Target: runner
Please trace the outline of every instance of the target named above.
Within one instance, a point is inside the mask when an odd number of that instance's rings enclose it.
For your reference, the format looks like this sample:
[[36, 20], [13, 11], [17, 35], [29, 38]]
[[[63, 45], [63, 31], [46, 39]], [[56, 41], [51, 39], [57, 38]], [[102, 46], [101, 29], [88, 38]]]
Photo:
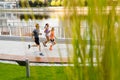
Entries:
[[41, 46], [39, 40], [39, 35], [42, 35], [42, 33], [40, 33], [39, 28], [40, 28], [39, 24], [37, 24], [34, 26], [37, 28], [33, 30], [32, 35], [32, 39], [34, 40], [35, 44], [34, 45], [30, 45], [29, 43], [28, 48], [29, 49], [32, 47], [38, 47], [39, 51], [40, 51], [40, 55], [43, 55], [41, 51]]
[[56, 44], [55, 39], [54, 31], [54, 27], [53, 26], [50, 32], [50, 37], [49, 37], [51, 44], [49, 48], [49, 50], [52, 50], [52, 47]]
[[46, 39], [47, 40], [43, 42], [44, 47], [47, 47], [46, 43], [49, 41], [49, 32], [50, 34], [49, 25], [47, 22], [45, 25], [45, 30], [44, 31]]

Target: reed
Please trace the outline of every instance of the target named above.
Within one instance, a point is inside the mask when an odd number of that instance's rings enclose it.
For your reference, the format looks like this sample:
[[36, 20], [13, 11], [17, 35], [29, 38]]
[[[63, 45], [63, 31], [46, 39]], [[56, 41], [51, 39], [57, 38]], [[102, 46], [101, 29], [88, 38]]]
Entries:
[[[113, 0], [115, 1], [109, 0], [87, 0], [87, 4], [88, 14], [86, 15], [80, 15], [77, 8], [82, 8], [84, 5], [84, 0], [64, 0], [64, 5], [66, 10], [66, 8], [69, 9], [65, 11], [64, 22], [64, 28], [69, 36], [70, 37], [72, 37], [72, 40], [73, 52], [70, 52], [73, 54], [71, 59], [69, 60], [73, 62], [74, 66], [68, 66], [66, 70], [68, 78], [68, 80], [119, 80], [120, 72], [120, 63], [119, 65], [120, 59], [120, 46], [120, 29], [119, 25], [120, 21], [118, 11], [117, 12], [116, 7], [118, 7], [120, 3], [120, 1], [118, 0]], [[110, 8], [107, 12], [106, 10], [109, 5], [110, 7]], [[84, 20], [86, 25], [82, 25], [82, 23]], [[72, 9], [72, 13], [71, 11]]]

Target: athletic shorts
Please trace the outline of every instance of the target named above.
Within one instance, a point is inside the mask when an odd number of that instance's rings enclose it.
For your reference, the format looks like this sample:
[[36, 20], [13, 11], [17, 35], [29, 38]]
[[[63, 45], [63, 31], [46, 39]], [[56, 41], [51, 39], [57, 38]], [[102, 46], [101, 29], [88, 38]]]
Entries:
[[54, 39], [50, 39], [51, 42], [54, 42]]
[[40, 43], [39, 42], [39, 38], [35, 38], [35, 42], [38, 46]]

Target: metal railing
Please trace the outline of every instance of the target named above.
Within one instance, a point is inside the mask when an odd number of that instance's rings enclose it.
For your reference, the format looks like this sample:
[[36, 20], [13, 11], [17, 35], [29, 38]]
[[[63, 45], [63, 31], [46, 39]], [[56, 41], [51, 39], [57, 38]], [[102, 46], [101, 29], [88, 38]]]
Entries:
[[[6, 26], [2, 26], [4, 27], [0, 27], [0, 35], [14, 36], [21, 36], [19, 37], [24, 36], [31, 36], [31, 34], [34, 29], [34, 27], [30, 27], [26, 26], [22, 27], [23, 26], [14, 27]], [[65, 38], [65, 33], [63, 28], [61, 27], [55, 27], [55, 36], [58, 38]], [[41, 28], [40, 31], [42, 33], [41, 37], [45, 37], [44, 30], [44, 28]], [[50, 26], [50, 28], [51, 28], [51, 27]]]

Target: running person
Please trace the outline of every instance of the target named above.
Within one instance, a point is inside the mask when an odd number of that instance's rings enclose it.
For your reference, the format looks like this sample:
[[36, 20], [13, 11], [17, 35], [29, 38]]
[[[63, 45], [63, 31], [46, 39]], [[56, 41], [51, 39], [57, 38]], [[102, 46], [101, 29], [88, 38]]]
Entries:
[[39, 24], [37, 24], [35, 25], [36, 29], [33, 30], [32, 35], [32, 39], [34, 40], [35, 44], [34, 45], [30, 45], [29, 43], [28, 48], [29, 49], [32, 47], [38, 47], [39, 51], [40, 51], [40, 55], [44, 55], [41, 53], [41, 48], [39, 40], [39, 35], [41, 35], [43, 34], [39, 32], [39, 28], [40, 28]]
[[53, 26], [50, 32], [50, 37], [49, 37], [51, 44], [49, 48], [49, 50], [52, 50], [52, 47], [56, 44], [55, 39], [54, 31], [54, 27]]
[[49, 28], [49, 24], [47, 22], [45, 25], [45, 30], [44, 31], [46, 39], [47, 40], [43, 42], [43, 44], [46, 48], [48, 46], [46, 44], [49, 40], [49, 35], [50, 31]]

